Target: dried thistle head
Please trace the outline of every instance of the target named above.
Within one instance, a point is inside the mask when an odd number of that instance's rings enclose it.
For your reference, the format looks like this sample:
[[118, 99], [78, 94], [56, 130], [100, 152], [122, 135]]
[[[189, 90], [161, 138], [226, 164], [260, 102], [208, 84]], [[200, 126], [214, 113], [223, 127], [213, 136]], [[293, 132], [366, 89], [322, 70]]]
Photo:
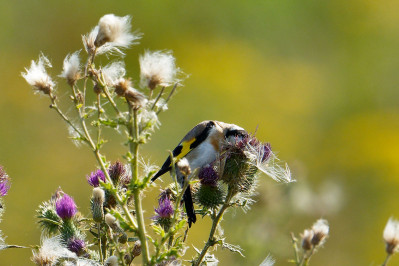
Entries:
[[81, 78], [81, 74], [79, 54], [80, 50], [66, 56], [63, 63], [63, 70], [59, 77], [65, 78], [67, 82], [70, 86], [73, 86], [77, 80]]
[[159, 51], [151, 52], [147, 51], [139, 58], [140, 66], [140, 70], [141, 84], [143, 87], [147, 87], [152, 90], [159, 85], [160, 86], [166, 87], [178, 82], [177, 74], [181, 71], [176, 67], [175, 63], [175, 59], [170, 51], [164, 51], [166, 52]]
[[89, 55], [112, 53], [116, 52], [121, 55], [125, 55], [121, 50], [129, 47], [137, 40], [141, 38], [140, 34], [131, 32], [131, 17], [129, 16], [119, 17], [112, 14], [108, 14], [103, 16], [99, 21], [98, 25], [93, 28], [88, 34], [82, 36], [82, 40], [86, 51]]
[[72, 259], [76, 258], [75, 254], [67, 249], [63, 244], [60, 236], [54, 236], [56, 237], [46, 238], [46, 237], [41, 240], [42, 243], [40, 247], [37, 251], [32, 251], [33, 255], [32, 254], [31, 260], [37, 265], [44, 265], [48, 266], [55, 265], [59, 258]]
[[392, 218], [390, 218], [387, 223], [384, 230], [383, 234], [383, 238], [385, 242], [386, 246], [386, 251], [388, 254], [392, 254], [399, 251], [399, 221]]
[[118, 17], [113, 14], [107, 14], [100, 18], [98, 25], [99, 29], [98, 28], [98, 33], [94, 42], [95, 46], [99, 47], [107, 43], [112, 43], [113, 46], [124, 48], [128, 48], [133, 42], [135, 40], [139, 39], [140, 37], [139, 35], [135, 35], [131, 33], [131, 16]]
[[55, 86], [55, 82], [52, 79], [48, 74], [46, 70], [47, 67], [53, 67], [47, 57], [42, 54], [40, 54], [38, 61], [31, 61], [31, 65], [29, 69], [25, 68], [25, 73], [23, 72], [21, 73], [23, 78], [38, 92], [42, 92], [43, 94], [50, 95], [53, 90]]
[[302, 245], [303, 250], [307, 251], [312, 249], [312, 245], [313, 231], [308, 229], [305, 229], [303, 233], [301, 235], [302, 242], [301, 247]]
[[313, 233], [313, 237], [311, 241], [314, 246], [318, 246], [323, 244], [325, 240], [328, 236], [329, 232], [329, 226], [327, 220], [323, 219], [319, 219], [313, 224], [312, 229]]
[[104, 78], [106, 85], [110, 87], [114, 87], [118, 82], [120, 80], [124, 77], [126, 73], [125, 64], [123, 61], [116, 61], [106, 65], [106, 66], [101, 69], [101, 72]]
[[134, 109], [138, 109], [142, 107], [147, 103], [147, 99], [144, 94], [143, 94], [137, 90], [132, 87], [132, 84], [130, 79], [126, 79], [122, 78], [117, 81], [116, 81], [114, 85], [115, 89], [115, 93], [119, 96], [124, 97]]

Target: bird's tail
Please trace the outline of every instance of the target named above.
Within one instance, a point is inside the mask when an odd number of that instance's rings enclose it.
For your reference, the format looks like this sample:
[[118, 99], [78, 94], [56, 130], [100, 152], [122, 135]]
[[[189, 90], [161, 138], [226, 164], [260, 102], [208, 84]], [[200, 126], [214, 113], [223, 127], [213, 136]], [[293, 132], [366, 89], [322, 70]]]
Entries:
[[189, 185], [184, 193], [183, 198], [183, 200], [185, 205], [186, 213], [187, 214], [189, 227], [191, 227], [191, 224], [196, 222], [196, 217], [194, 209], [193, 200], [192, 201], [191, 189]]

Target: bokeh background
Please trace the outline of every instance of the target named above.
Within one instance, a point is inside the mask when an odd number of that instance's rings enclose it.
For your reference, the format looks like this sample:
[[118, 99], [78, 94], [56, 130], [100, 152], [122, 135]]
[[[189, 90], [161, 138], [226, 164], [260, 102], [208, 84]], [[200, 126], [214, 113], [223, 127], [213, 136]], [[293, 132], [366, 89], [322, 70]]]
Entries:
[[[13, 182], [9, 195], [5, 197], [6, 211], [0, 226], [10, 244], [30, 245], [39, 243], [40, 233], [34, 217], [36, 207], [59, 187], [74, 197], [83, 213], [88, 213], [90, 189], [84, 177], [97, 166], [88, 149], [75, 147], [68, 138], [66, 126], [48, 107], [48, 99], [33, 94], [19, 73], [42, 51], [51, 58], [54, 67], [50, 72], [54, 77], [61, 72], [62, 62], [66, 54], [82, 48], [80, 35], [87, 33], [103, 14], [133, 15], [133, 27], [144, 33], [141, 44], [128, 51], [125, 59], [129, 75], [138, 81], [138, 57], [144, 50], [173, 49], [178, 65], [190, 76], [171, 103], [169, 112], [161, 114], [162, 127], [153, 136], [153, 141], [144, 147], [144, 153], [153, 162], [160, 165], [167, 153], [192, 126], [203, 120], [212, 119], [235, 123], [253, 132], [259, 124], [257, 136], [264, 141], [269, 141], [282, 159], [289, 163], [297, 183], [283, 186], [263, 177], [256, 197], [257, 202], [246, 215], [240, 210], [227, 214], [223, 223], [227, 240], [244, 248], [246, 259], [219, 248], [215, 253], [223, 265], [258, 265], [270, 252], [277, 260], [277, 265], [288, 265], [287, 260], [293, 256], [289, 232], [299, 233], [321, 217], [328, 219], [332, 233], [326, 244], [312, 259], [312, 265], [378, 265], [385, 257], [382, 231], [389, 216], [399, 217], [398, 201], [399, 181], [399, 110], [398, 106], [399, 34], [399, 3], [394, 1], [339, 0], [335, 1], [231, 1], [27, 1], [0, 1], [0, 164], [4, 165]], [[0, 253], [0, 265], [30, 265], [30, 250], [5, 250]], [[198, 221], [190, 232], [189, 244], [201, 247], [209, 232], [209, 220]], [[106, 146], [110, 159], [116, 160], [124, 146], [116, 139]], [[146, 218], [152, 217], [157, 188], [145, 198]], [[399, 256], [392, 259], [392, 265], [399, 265]], [[59, 80], [59, 91], [68, 90]]]

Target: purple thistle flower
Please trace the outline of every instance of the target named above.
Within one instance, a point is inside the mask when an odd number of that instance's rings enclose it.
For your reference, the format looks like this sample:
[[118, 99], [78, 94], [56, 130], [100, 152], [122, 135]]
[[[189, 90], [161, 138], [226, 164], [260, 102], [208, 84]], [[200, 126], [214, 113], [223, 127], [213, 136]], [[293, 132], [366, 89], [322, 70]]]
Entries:
[[84, 249], [86, 246], [85, 242], [83, 240], [76, 238], [71, 238], [68, 242], [67, 246], [68, 250], [69, 250], [77, 254], [77, 255], [81, 254]]
[[72, 218], [76, 213], [77, 211], [77, 207], [72, 197], [71, 197], [65, 193], [61, 198], [57, 199], [56, 204], [56, 211], [59, 217], [63, 219], [63, 220]]
[[8, 191], [10, 188], [10, 179], [7, 174], [4, 170], [2, 166], [0, 166], [0, 196], [3, 196], [7, 195]]
[[0, 196], [4, 196], [7, 195], [8, 191], [10, 187], [9, 183], [8, 185], [8, 180], [5, 180], [5, 182], [0, 182]]
[[212, 186], [215, 187], [217, 186], [217, 182], [219, 178], [218, 174], [214, 169], [212, 166], [208, 166], [201, 168], [201, 169], [198, 176], [202, 185]]
[[91, 173], [90, 176], [86, 176], [86, 178], [89, 184], [94, 187], [98, 187], [100, 183], [99, 184], [99, 180], [103, 180], [101, 181], [106, 182], [106, 178], [104, 173], [103, 172], [103, 171], [98, 169], [94, 172]]
[[155, 212], [158, 214], [152, 219], [167, 218], [171, 218], [174, 212], [171, 202], [168, 198], [163, 199], [165, 200], [159, 202], [159, 207], [155, 209]]

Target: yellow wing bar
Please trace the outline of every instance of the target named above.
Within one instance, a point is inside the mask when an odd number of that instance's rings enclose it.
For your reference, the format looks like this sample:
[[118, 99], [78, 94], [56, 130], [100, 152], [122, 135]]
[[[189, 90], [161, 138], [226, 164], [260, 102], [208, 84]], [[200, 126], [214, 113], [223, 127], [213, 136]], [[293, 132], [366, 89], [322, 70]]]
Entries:
[[188, 141], [184, 141], [181, 143], [182, 149], [181, 147], [181, 152], [177, 155], [175, 157], [176, 160], [179, 160], [188, 154], [191, 150], [190, 146], [194, 141], [195, 143], [196, 138], [195, 137]]

